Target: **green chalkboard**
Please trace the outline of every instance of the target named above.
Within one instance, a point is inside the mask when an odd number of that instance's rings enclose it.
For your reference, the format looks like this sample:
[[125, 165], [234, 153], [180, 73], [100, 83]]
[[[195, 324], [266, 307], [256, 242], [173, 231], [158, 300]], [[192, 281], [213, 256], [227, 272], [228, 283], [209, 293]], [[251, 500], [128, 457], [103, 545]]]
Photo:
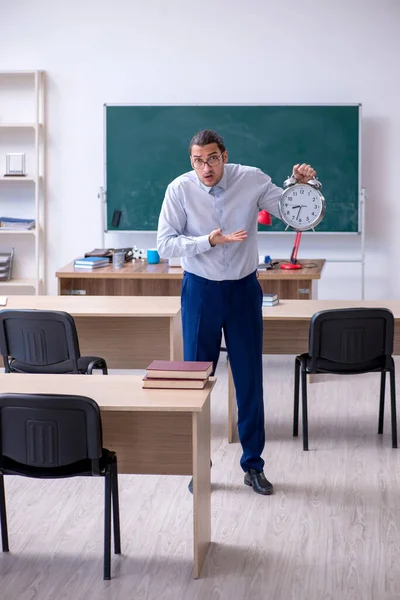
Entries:
[[[360, 105], [317, 105], [199, 106], [163, 106], [105, 105], [105, 118], [107, 230], [156, 230], [161, 206], [167, 185], [176, 177], [191, 169], [188, 153], [188, 146], [193, 134], [202, 129], [213, 129], [222, 136], [229, 154], [229, 162], [259, 167], [271, 176], [275, 184], [282, 185], [295, 163], [310, 163], [317, 171], [327, 203], [326, 216], [316, 230], [323, 232], [359, 232], [359, 169]], [[272, 227], [259, 226], [260, 231], [283, 231], [284, 225], [274, 217]], [[122, 211], [118, 226], [112, 226], [114, 210]]]

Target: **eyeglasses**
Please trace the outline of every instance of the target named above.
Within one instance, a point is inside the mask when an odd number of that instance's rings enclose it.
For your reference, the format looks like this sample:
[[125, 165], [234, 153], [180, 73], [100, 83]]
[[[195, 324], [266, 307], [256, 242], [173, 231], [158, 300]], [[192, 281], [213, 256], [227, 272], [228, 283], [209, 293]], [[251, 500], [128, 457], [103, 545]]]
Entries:
[[216, 155], [211, 156], [207, 161], [203, 161], [202, 159], [198, 158], [193, 158], [191, 162], [194, 169], [199, 169], [203, 168], [206, 164], [210, 167], [217, 166], [220, 162], [222, 155], [222, 154], [218, 156]]

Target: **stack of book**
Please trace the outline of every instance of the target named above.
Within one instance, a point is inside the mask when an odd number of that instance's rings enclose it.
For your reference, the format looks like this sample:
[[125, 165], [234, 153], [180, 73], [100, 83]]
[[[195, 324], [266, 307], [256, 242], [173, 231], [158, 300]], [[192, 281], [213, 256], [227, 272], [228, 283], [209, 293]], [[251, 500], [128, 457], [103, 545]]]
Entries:
[[35, 219], [26, 219], [6, 217], [0, 217], [0, 227], [4, 230], [30, 230], [34, 229], [35, 225]]
[[262, 306], [264, 307], [268, 307], [277, 305], [279, 302], [279, 298], [277, 294], [271, 293], [269, 294], [265, 294], [263, 295], [263, 299]]
[[8, 281], [12, 279], [13, 262], [14, 254], [14, 249], [12, 249], [11, 252], [0, 252], [0, 281]]
[[75, 259], [74, 264], [74, 268], [84, 269], [88, 269], [90, 270], [102, 267], [109, 266], [109, 258], [96, 257], [92, 256], [93, 257], [86, 257]]
[[147, 367], [147, 373], [143, 379], [143, 388], [161, 388], [166, 389], [170, 388], [191, 389], [202, 389], [204, 388], [213, 369], [213, 362], [191, 361], [177, 361], [155, 360]]
[[258, 265], [257, 270], [269, 270], [273, 268], [272, 263], [270, 262], [266, 263], [264, 262], [260, 262]]

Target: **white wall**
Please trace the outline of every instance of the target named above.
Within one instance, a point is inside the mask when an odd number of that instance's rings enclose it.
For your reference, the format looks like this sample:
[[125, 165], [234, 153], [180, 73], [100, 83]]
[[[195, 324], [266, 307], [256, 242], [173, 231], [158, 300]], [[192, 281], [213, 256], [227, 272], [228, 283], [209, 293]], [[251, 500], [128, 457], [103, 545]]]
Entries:
[[[185, 0], [112, 0], [16, 0], [2, 3], [0, 19], [0, 70], [43, 69], [47, 72], [48, 175], [47, 242], [48, 293], [56, 293], [55, 270], [75, 257], [101, 244], [101, 213], [97, 193], [103, 181], [103, 103], [363, 103], [363, 184], [368, 194], [366, 213], [366, 298], [400, 298], [400, 285], [395, 257], [400, 256], [398, 163], [400, 159], [400, 66], [400, 3], [396, 0], [279, 0], [214, 0], [210, 2], [189, 2]], [[327, 267], [320, 285], [320, 298], [360, 298], [359, 265], [332, 264]], [[354, 257], [357, 252], [354, 236], [303, 236], [299, 257]], [[260, 235], [260, 255], [289, 256], [293, 239], [287, 237]], [[155, 235], [108, 236], [107, 244], [154, 246]]]

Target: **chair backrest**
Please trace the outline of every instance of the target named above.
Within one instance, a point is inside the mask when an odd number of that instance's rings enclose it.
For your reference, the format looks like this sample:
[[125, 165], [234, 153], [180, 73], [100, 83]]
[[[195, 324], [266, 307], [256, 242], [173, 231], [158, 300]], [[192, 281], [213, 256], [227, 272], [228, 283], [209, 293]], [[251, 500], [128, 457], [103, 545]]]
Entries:
[[309, 334], [309, 355], [311, 359], [309, 369], [313, 371], [322, 366], [327, 362], [334, 363], [338, 366], [342, 365], [351, 369], [366, 369], [381, 365], [385, 366], [393, 352], [394, 326], [394, 317], [390, 310], [383, 308], [350, 308], [346, 309], [334, 309], [321, 311], [313, 315], [310, 325]]
[[99, 460], [102, 455], [102, 434], [100, 410], [96, 402], [87, 397], [73, 395], [41, 394], [0, 394], [0, 468], [11, 461], [38, 470], [39, 476], [48, 471], [83, 461], [92, 461], [92, 474], [97, 474], [99, 470]]
[[11, 357], [22, 363], [38, 367], [56, 364], [68, 360], [72, 361], [73, 372], [78, 373], [78, 360], [80, 353], [78, 339], [74, 320], [68, 313], [60, 311], [26, 310], [0, 310], [0, 351], [3, 358], [6, 370], [8, 370], [8, 357]]

